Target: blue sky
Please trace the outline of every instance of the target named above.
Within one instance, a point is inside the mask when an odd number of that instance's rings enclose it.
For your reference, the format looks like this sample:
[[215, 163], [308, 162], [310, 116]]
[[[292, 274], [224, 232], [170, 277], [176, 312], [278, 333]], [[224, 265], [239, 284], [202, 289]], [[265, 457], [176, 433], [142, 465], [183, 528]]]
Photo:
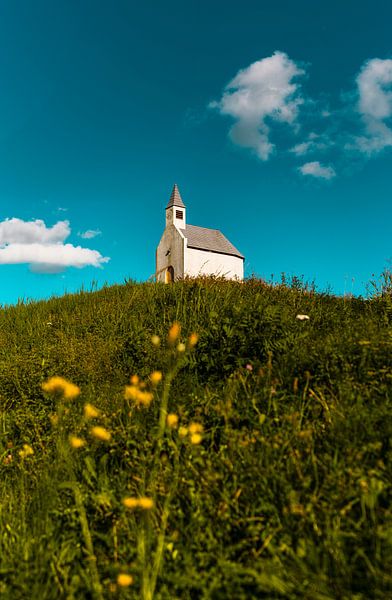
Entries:
[[7, 304], [22, 298], [42, 298], [106, 283], [148, 279], [154, 272], [155, 249], [164, 227], [164, 211], [173, 183], [177, 181], [192, 224], [221, 229], [246, 257], [246, 274], [278, 279], [281, 272], [314, 278], [322, 289], [329, 284], [335, 293], [364, 293], [366, 281], [383, 270], [392, 256], [391, 229], [392, 215], [392, 44], [390, 32], [392, 5], [384, 0], [340, 1], [283, 0], [279, 2], [214, 0], [134, 2], [7, 0], [0, 5], [0, 267], [2, 279], [0, 303]]

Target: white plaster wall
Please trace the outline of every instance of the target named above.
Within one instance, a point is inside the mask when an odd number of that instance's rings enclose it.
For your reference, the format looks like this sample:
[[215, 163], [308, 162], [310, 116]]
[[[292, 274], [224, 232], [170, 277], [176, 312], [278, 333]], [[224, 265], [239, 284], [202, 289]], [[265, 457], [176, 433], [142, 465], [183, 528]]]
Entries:
[[[173, 225], [169, 225], [164, 231], [156, 252], [156, 281], [165, 282], [165, 275], [166, 269], [171, 265], [174, 269], [174, 279], [182, 278], [184, 275], [184, 253], [185, 239], [181, 232]], [[170, 254], [166, 254], [168, 250], [170, 250]]]
[[224, 277], [228, 279], [238, 279], [242, 280], [244, 276], [244, 262], [242, 258], [191, 248], [187, 248], [185, 259], [185, 275], [191, 276], [206, 275], [216, 275]]
[[[185, 229], [186, 223], [186, 209], [184, 208], [174, 206], [169, 208], [170, 209], [166, 209], [166, 227], [167, 227], [172, 224], [174, 224], [177, 228], [181, 229]], [[179, 219], [176, 217], [176, 213], [177, 209], [183, 213], [183, 219]]]

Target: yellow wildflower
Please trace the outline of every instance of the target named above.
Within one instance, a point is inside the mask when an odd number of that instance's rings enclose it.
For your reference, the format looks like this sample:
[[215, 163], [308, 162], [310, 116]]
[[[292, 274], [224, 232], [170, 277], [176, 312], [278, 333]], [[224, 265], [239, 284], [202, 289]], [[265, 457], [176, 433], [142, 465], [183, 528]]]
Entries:
[[150, 376], [150, 379], [153, 385], [158, 385], [158, 384], [162, 379], [162, 373], [159, 371], [153, 371]]
[[139, 390], [137, 386], [133, 385], [131, 385], [125, 387], [125, 391], [124, 393], [125, 399], [130, 400], [136, 401], [138, 397]]
[[153, 395], [151, 392], [145, 391], [140, 390], [137, 386], [132, 385], [127, 387], [126, 385], [124, 395], [125, 399], [134, 401], [138, 405], [142, 405], [148, 407], [153, 399]]
[[134, 580], [132, 576], [128, 574], [124, 573], [119, 573], [117, 579], [117, 584], [122, 587], [127, 587], [133, 584]]
[[186, 437], [188, 433], [188, 428], [183, 426], [181, 426], [178, 431], [180, 437]]
[[84, 404], [84, 415], [87, 419], [99, 417], [100, 412], [96, 407], [89, 403]]
[[152, 498], [148, 497], [141, 497], [139, 500], [139, 507], [144, 510], [149, 510], [153, 508], [154, 504], [154, 502]]
[[108, 430], [101, 426], [95, 426], [90, 429], [90, 432], [92, 436], [101, 441], [110, 441], [111, 437], [111, 433]]
[[185, 352], [186, 348], [185, 344], [183, 343], [179, 343], [177, 346], [177, 352], [179, 353], [181, 353]]
[[191, 422], [189, 425], [189, 433], [192, 434], [190, 435], [199, 433], [199, 434], [203, 432], [203, 428], [202, 424], [195, 422]]
[[137, 508], [139, 505], [139, 499], [132, 497], [127, 497], [122, 500], [123, 505], [127, 508], [132, 509], [133, 509]]
[[60, 392], [65, 399], [72, 399], [77, 397], [80, 393], [80, 388], [76, 385], [59, 376], [53, 376], [46, 381], [42, 384], [42, 388], [45, 392], [52, 393]]
[[152, 498], [148, 497], [134, 498], [136, 497], [125, 497], [122, 502], [125, 507], [130, 509], [134, 509], [139, 508], [145, 510], [149, 510], [153, 508], [154, 502]]
[[177, 340], [179, 337], [181, 329], [181, 325], [177, 322], [174, 322], [169, 331], [168, 336], [168, 341], [170, 345], [174, 345], [174, 344]]
[[190, 436], [191, 443], [196, 445], [201, 443], [202, 439], [202, 437], [200, 433], [195, 433]]
[[178, 424], [179, 419], [177, 414], [171, 413], [169, 414], [168, 414], [166, 419], [167, 425], [170, 428], [176, 428]]
[[82, 447], [86, 444], [85, 440], [79, 437], [71, 435], [69, 438], [69, 442], [72, 448], [77, 449], [81, 448]]
[[139, 382], [139, 377], [135, 374], [136, 375], [132, 375], [130, 379], [131, 384], [137, 386]]
[[198, 334], [194, 333], [193, 333], [189, 336], [188, 343], [189, 341], [189, 345], [192, 349], [197, 343], [199, 338]]
[[32, 447], [28, 444], [24, 444], [22, 449], [19, 452], [20, 457], [23, 459], [34, 454], [34, 451]]
[[160, 339], [158, 335], [154, 335], [151, 337], [151, 341], [154, 346], [158, 347], [160, 344]]

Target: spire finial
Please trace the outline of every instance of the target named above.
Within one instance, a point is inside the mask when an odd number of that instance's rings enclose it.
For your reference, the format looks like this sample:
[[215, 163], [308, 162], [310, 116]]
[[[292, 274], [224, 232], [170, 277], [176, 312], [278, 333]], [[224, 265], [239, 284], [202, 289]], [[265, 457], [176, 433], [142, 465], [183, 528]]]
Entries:
[[177, 184], [175, 183], [173, 187], [171, 195], [168, 203], [166, 209], [167, 209], [173, 206], [177, 206], [180, 207], [185, 208], [185, 206], [182, 200]]

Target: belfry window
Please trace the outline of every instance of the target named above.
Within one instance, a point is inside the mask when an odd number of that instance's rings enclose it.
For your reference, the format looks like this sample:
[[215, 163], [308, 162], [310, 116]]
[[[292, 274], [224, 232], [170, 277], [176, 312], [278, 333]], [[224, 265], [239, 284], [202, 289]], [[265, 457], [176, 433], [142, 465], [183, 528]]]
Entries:
[[176, 217], [177, 219], [181, 219], [182, 221], [183, 217], [183, 211], [180, 210], [176, 210]]

